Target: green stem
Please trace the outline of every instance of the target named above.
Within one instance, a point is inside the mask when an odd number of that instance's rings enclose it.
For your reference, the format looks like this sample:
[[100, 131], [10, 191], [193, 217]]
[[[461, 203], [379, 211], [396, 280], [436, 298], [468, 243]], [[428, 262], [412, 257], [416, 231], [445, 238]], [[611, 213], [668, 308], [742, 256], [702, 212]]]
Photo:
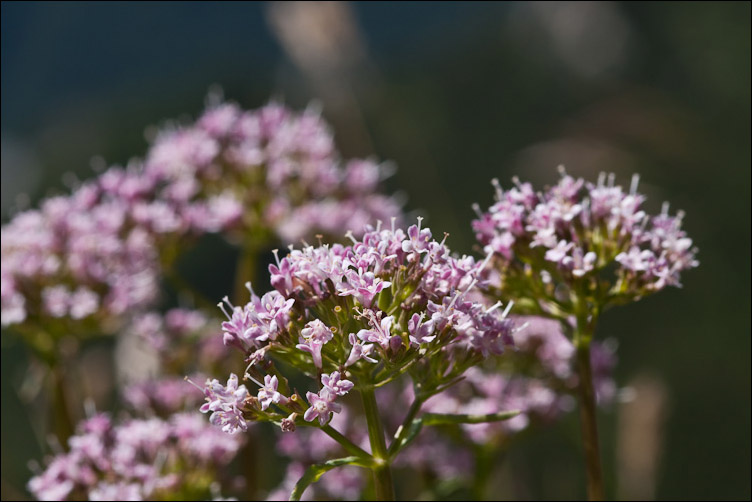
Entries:
[[577, 367], [579, 379], [578, 391], [580, 404], [580, 418], [587, 479], [588, 500], [604, 500], [605, 496], [602, 475], [596, 417], [596, 403], [593, 383], [590, 353], [590, 343], [593, 331], [593, 323], [579, 317], [573, 341], [577, 351]]
[[382, 426], [373, 388], [367, 388], [360, 391], [362, 398], [368, 427], [368, 431], [374, 463], [372, 470], [374, 477], [375, 490], [377, 500], [390, 501], [395, 500], [392, 476], [391, 472], [389, 455], [386, 446], [384, 434], [384, 430]]
[[371, 455], [359, 447], [338, 431], [329, 425], [326, 425], [320, 429], [337, 442], [349, 453], [355, 456], [370, 460]]
[[472, 492], [474, 500], [485, 500], [489, 482], [494, 469], [503, 461], [506, 454], [506, 444], [496, 445], [487, 443], [474, 447], [475, 465], [475, 469], [473, 477]]
[[61, 365], [50, 366], [50, 375], [52, 390], [52, 405], [53, 409], [52, 420], [52, 428], [61, 446], [66, 447], [68, 439], [71, 437], [74, 431], [74, 424], [70, 412], [70, 407], [68, 393], [66, 386], [64, 370]]

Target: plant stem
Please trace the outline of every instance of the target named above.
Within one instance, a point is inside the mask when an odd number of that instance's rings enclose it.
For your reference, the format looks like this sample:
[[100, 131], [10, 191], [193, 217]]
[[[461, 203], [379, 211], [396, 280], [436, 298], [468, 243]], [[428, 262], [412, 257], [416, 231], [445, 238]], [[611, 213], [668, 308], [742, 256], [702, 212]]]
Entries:
[[376, 496], [377, 500], [391, 501], [395, 500], [392, 476], [390, 466], [390, 461], [386, 446], [384, 434], [384, 430], [382, 426], [373, 388], [366, 388], [360, 391], [362, 397], [368, 426], [368, 431], [374, 463], [372, 469], [374, 476], [374, 481]]
[[487, 443], [474, 447], [475, 467], [472, 488], [473, 499], [478, 501], [485, 500], [489, 482], [492, 473], [503, 461], [507, 452], [507, 448], [506, 441], [502, 439], [501, 444]]
[[605, 499], [600, 458], [596, 416], [596, 403], [593, 383], [590, 353], [590, 343], [592, 336], [592, 323], [588, 323], [585, 319], [580, 318], [574, 336], [574, 343], [577, 354], [577, 366], [579, 381], [578, 390], [580, 405], [580, 419], [587, 477], [587, 483], [588, 499], [592, 501]]
[[68, 440], [74, 431], [74, 424], [70, 412], [70, 408], [65, 379], [64, 369], [59, 365], [52, 365], [49, 371], [52, 389], [52, 405], [53, 409], [52, 420], [52, 428], [61, 446], [66, 447]]
[[362, 458], [369, 459], [372, 457], [368, 453], [350, 441], [347, 437], [343, 436], [340, 432], [328, 425], [325, 425], [321, 430], [339, 443], [349, 454]]

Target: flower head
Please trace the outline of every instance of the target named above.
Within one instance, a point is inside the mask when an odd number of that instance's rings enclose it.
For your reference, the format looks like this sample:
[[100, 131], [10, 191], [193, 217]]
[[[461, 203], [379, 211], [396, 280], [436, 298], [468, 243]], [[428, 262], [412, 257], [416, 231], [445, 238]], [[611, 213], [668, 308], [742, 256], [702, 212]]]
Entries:
[[[605, 301], [633, 300], [668, 286], [679, 286], [680, 273], [698, 265], [696, 258], [697, 250], [681, 228], [682, 213], [670, 217], [667, 204], [659, 216], [650, 217], [640, 207], [646, 198], [637, 192], [637, 176], [633, 177], [632, 185], [628, 191], [615, 184], [614, 175], [601, 175], [595, 184], [571, 177], [562, 171], [562, 177], [556, 185], [538, 193], [533, 192], [530, 186], [515, 180], [515, 186], [505, 191], [495, 181], [497, 202], [484, 214], [476, 207], [478, 218], [473, 223], [477, 238], [494, 257], [508, 284], [554, 278], [549, 283], [550, 293], [560, 284], [571, 288], [575, 282], [594, 285], [603, 278], [602, 272], [615, 265], [616, 280], [611, 282]], [[530, 268], [530, 263], [537, 264], [542, 257], [545, 263]], [[509, 290], [510, 295], [520, 293]]]
[[164, 420], [159, 418], [139, 419], [131, 418], [115, 423], [107, 415], [98, 414], [80, 423], [75, 434], [68, 440], [68, 452], [57, 454], [47, 465], [44, 471], [31, 479], [28, 485], [29, 491], [39, 500], [77, 500], [83, 498], [90, 500], [158, 500], [167, 489], [172, 493], [183, 492], [188, 493], [205, 489], [202, 479], [214, 471], [228, 465], [242, 445], [242, 435], [231, 436], [210, 425], [199, 415], [188, 413], [177, 413]]

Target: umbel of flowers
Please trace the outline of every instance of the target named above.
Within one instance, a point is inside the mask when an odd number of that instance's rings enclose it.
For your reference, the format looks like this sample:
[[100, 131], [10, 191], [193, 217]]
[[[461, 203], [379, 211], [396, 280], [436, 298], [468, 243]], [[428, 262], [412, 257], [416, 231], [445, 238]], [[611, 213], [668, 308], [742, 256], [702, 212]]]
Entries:
[[222, 469], [231, 461], [242, 444], [242, 437], [229, 436], [210, 426], [200, 415], [189, 413], [176, 413], [169, 418], [129, 419], [115, 424], [107, 414], [97, 414], [80, 423], [76, 434], [69, 439], [67, 452], [58, 454], [49, 460], [45, 469], [29, 481], [28, 490], [39, 500], [206, 500], [216, 490]]
[[544, 316], [557, 320], [571, 337], [577, 352], [581, 420], [588, 477], [588, 490], [590, 498], [603, 499], [603, 493], [598, 446], [590, 353], [590, 345], [600, 314], [609, 307], [634, 301], [669, 286], [680, 286], [680, 273], [698, 265], [692, 241], [681, 228], [683, 212], [671, 217], [666, 202], [660, 215], [650, 216], [640, 208], [646, 197], [637, 192], [638, 176], [634, 175], [629, 191], [615, 184], [615, 175], [602, 174], [595, 184], [571, 177], [560, 167], [561, 178], [557, 184], [537, 193], [530, 184], [514, 179], [515, 186], [505, 191], [495, 179], [496, 201], [485, 214], [476, 206], [478, 217], [472, 224], [478, 239], [487, 253], [493, 253], [492, 266], [498, 274], [496, 283], [486, 288], [491, 297], [518, 298], [518, 312]]
[[[393, 498], [390, 464], [403, 448], [418, 434], [422, 425], [493, 421], [509, 418], [514, 413], [494, 413], [487, 415], [465, 415], [419, 414], [422, 403], [458, 382], [466, 370], [488, 357], [499, 355], [512, 343], [513, 323], [506, 317], [508, 310], [497, 304], [489, 308], [471, 299], [484, 264], [469, 257], [453, 257], [444, 242], [433, 241], [431, 231], [419, 224], [407, 229], [369, 227], [360, 240], [351, 236], [352, 245], [321, 245], [295, 249], [269, 267], [274, 290], [258, 298], [249, 285], [252, 300], [244, 306], [232, 306], [226, 298], [228, 320], [222, 324], [225, 344], [241, 350], [248, 357], [245, 378], [251, 390], [233, 373], [225, 385], [216, 380], [206, 382], [204, 412], [211, 412], [211, 421], [229, 433], [247, 430], [249, 421], [272, 421], [289, 433], [301, 426], [316, 426], [340, 443], [351, 456], [311, 466], [295, 487], [292, 497], [299, 497], [306, 486], [327, 470], [344, 465], [355, 465], [372, 470], [378, 499]], [[405, 411], [404, 423], [387, 445], [374, 391], [406, 374], [413, 380], [414, 399]], [[370, 452], [364, 450], [330, 425], [333, 416], [342, 410], [341, 400], [348, 394], [360, 394], [367, 424]], [[311, 380], [307, 393], [293, 389], [281, 370], [293, 367]]]
[[114, 331], [123, 315], [149, 306], [157, 297], [161, 264], [168, 267], [186, 237], [218, 231], [240, 243], [246, 254], [277, 242], [294, 242], [321, 233], [340, 237], [348, 228], [361, 229], [370, 221], [398, 216], [401, 208], [394, 198], [377, 193], [380, 183], [391, 170], [370, 160], [356, 159], [343, 161], [335, 147], [332, 133], [320, 114], [311, 108], [299, 114], [275, 102], [256, 110], [244, 110], [229, 102], [211, 105], [193, 125], [171, 125], [158, 133], [143, 161], [135, 161], [124, 168], [114, 166], [76, 188], [72, 194], [47, 198], [38, 209], [18, 213], [2, 230], [2, 323], [27, 331]]

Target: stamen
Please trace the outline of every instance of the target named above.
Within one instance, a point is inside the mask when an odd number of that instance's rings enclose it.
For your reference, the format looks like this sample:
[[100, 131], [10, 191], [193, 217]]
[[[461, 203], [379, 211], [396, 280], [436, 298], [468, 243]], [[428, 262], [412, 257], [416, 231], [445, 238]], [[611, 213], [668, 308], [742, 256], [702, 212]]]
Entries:
[[348, 230], [345, 235], [346, 238], [350, 239], [353, 243], [353, 244], [357, 244], [357, 241], [354, 236], [352, 230]]
[[250, 380], [254, 383], [261, 388], [265, 387], [265, 386], [252, 377], [248, 372], [250, 369], [255, 363], [255, 361], [251, 361], [244, 371], [244, 379]]
[[441, 246], [444, 246], [445, 242], [449, 236], [450, 234], [446, 232], [444, 232], [444, 236], [441, 242], [440, 243]]
[[668, 216], [668, 215], [670, 204], [668, 201], [665, 201], [662, 206], [662, 210], [661, 212], [662, 216]]
[[247, 281], [245, 284], [246, 290], [247, 288], [252, 298], [256, 296], [254, 291], [252, 287], [252, 285], [250, 281]]
[[489, 313], [502, 306], [502, 302], [501, 301], [497, 301], [495, 304], [486, 310], [486, 313]]
[[635, 173], [632, 178], [632, 180], [630, 188], [630, 193], [631, 195], [635, 195], [636, 193], [640, 177], [639, 174]]
[[184, 376], [184, 380], [189, 383], [195, 387], [203, 393], [204, 393], [205, 389], [201, 387], [190, 379], [188, 376]]
[[500, 200], [503, 194], [503, 191], [499, 181], [498, 178], [493, 178], [491, 181], [492, 185], [494, 188], [496, 192], [496, 196], [497, 200]]
[[525, 323], [518, 327], [514, 329], [513, 333], [516, 333], [525, 329], [529, 326], [530, 323], [529, 322], [525, 322]]
[[230, 301], [228, 296], [227, 295], [222, 298], [223, 302], [224, 302], [233, 309], [235, 308]]
[[473, 203], [471, 207], [472, 207], [473, 210], [479, 218], [482, 218], [483, 214], [478, 203]]
[[221, 302], [220, 301], [217, 305], [222, 311], [228, 319], [228, 320], [232, 320], [231, 316], [228, 313], [225, 308], [223, 303]]
[[514, 301], [510, 300], [507, 305], [502, 315], [503, 319], [504, 317], [505, 319], [511, 310], [514, 304]]
[[490, 261], [494, 253], [493, 251], [489, 251], [480, 266], [479, 271], [484, 270]]

